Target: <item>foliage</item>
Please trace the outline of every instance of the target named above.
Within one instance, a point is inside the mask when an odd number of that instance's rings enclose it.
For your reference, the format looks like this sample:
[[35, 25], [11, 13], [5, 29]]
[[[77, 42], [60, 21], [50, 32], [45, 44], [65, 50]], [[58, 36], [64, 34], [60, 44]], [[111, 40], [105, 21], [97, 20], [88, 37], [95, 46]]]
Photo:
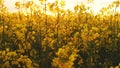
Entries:
[[[64, 8], [64, 3], [60, 2], [60, 4], [57, 0], [52, 4], [46, 2], [46, 4], [45, 5], [43, 0], [40, 0], [41, 4], [40, 6], [45, 6], [37, 9], [39, 10], [33, 10], [39, 6], [36, 6], [34, 2], [30, 1], [25, 3], [26, 4], [21, 4], [20, 2], [16, 2], [15, 5], [19, 12], [12, 13], [8, 12], [3, 5], [1, 9], [0, 7], [0, 68], [115, 68], [119, 68], [120, 64], [120, 18], [120, 13], [116, 11], [116, 13], [112, 11], [114, 7], [115, 9], [119, 8], [117, 1], [110, 5], [106, 8], [101, 9], [101, 11], [96, 15], [90, 12], [86, 11], [91, 9], [87, 7], [83, 4], [75, 6], [74, 11], [66, 10], [61, 9], [60, 6]], [[25, 8], [31, 11], [29, 12], [21, 12], [23, 11], [18, 9], [23, 8]], [[51, 14], [48, 14], [47, 15], [48, 9]], [[0, 3], [2, 3], [2, 0], [0, 0]], [[118, 6], [114, 6], [112, 5], [117, 5]], [[21, 7], [19, 6], [24, 5]], [[54, 15], [52, 15], [53, 12]]]

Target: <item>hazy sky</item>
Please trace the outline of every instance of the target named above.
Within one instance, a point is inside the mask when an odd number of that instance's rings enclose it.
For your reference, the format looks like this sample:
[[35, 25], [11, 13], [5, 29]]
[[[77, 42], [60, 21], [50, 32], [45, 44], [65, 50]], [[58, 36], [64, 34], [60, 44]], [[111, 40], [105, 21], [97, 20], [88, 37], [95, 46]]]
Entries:
[[[94, 12], [98, 12], [100, 10], [98, 9], [102, 9], [101, 8], [106, 6], [114, 1], [117, 1], [115, 0], [93, 0], [95, 1], [91, 4], [88, 5], [91, 6], [93, 8]], [[87, 3], [87, 0], [66, 0], [66, 4], [65, 8], [68, 9], [69, 9], [73, 10], [74, 8], [73, 7], [78, 4], [83, 3]], [[15, 11], [15, 6], [14, 5], [16, 1], [31, 1], [29, 0], [5, 0], [5, 4], [9, 9], [9, 11]], [[54, 0], [53, 0], [49, 0], [47, 1], [54, 2]], [[35, 3], [38, 3], [38, 0], [33, 0], [37, 2]]]

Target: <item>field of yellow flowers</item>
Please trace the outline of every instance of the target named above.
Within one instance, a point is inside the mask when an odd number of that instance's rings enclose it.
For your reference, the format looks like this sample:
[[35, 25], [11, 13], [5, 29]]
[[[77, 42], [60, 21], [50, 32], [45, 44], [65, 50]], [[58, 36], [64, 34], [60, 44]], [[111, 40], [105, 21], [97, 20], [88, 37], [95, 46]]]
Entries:
[[[118, 6], [115, 6], [119, 3], [115, 2], [107, 7], [102, 9], [99, 13], [95, 15], [91, 12], [86, 12], [86, 10], [91, 10], [90, 8], [86, 7], [83, 5], [79, 5], [75, 6], [74, 11], [75, 12], [73, 12], [69, 10], [63, 10], [58, 7], [60, 6], [57, 6], [58, 2], [57, 1], [53, 4], [48, 4], [42, 5], [46, 7], [43, 7], [44, 11], [41, 10], [41, 6], [38, 10], [33, 9], [33, 6], [35, 9], [35, 6], [33, 2], [28, 2], [21, 8], [26, 8], [26, 9], [31, 11], [27, 13], [22, 12], [20, 5], [21, 5], [20, 2], [16, 2], [16, 4], [15, 4], [19, 11], [17, 12], [12, 13], [8, 12], [4, 5], [0, 9], [0, 68], [119, 68], [120, 66], [120, 17], [120, 13], [116, 11], [117, 12], [113, 12], [117, 9]], [[45, 9], [47, 8], [53, 13], [55, 13], [55, 15], [50, 14], [46, 14], [47, 10]], [[114, 8], [116, 9], [111, 9]]]

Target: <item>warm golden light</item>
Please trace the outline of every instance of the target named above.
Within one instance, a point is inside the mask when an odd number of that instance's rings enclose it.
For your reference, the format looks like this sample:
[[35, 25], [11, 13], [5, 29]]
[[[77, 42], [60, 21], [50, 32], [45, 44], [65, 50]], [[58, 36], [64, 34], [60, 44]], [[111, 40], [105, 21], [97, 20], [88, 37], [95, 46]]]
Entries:
[[[73, 11], [74, 11], [74, 6], [78, 4], [78, 5], [82, 3], [83, 3], [92, 8], [94, 12], [95, 13], [96, 13], [103, 7], [105, 7], [112, 3], [114, 1], [118, 1], [116, 0], [93, 0], [93, 2], [88, 4], [88, 1], [86, 0], [65, 0], [65, 4], [66, 4], [64, 8], [65, 10], [69, 9]], [[21, 2], [25, 0], [5, 0], [5, 5], [8, 7], [9, 11], [14, 11], [12, 12], [16, 11], [14, 4], [16, 1], [21, 1]], [[29, 1], [33, 1], [37, 4], [39, 4], [39, 0], [26, 0]], [[50, 3], [56, 2], [55, 1], [55, 0], [46, 0]], [[118, 11], [120, 11], [119, 8]]]

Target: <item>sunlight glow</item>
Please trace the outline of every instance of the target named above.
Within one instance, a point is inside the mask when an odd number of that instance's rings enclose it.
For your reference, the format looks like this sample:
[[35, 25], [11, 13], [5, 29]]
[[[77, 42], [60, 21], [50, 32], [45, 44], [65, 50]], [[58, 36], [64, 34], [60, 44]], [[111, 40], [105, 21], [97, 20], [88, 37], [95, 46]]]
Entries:
[[[114, 1], [118, 1], [116, 0], [93, 0], [93, 2], [88, 4], [88, 0], [64, 0], [66, 1], [65, 4], [66, 4], [64, 8], [66, 11], [68, 9], [74, 11], [74, 6], [78, 4], [78, 5], [82, 3], [86, 4], [86, 5], [91, 7], [93, 9], [94, 13], [98, 13], [98, 12], [102, 7], [106, 7], [107, 5], [112, 3]], [[13, 12], [16, 11], [14, 4], [16, 1], [23, 1], [21, 2], [26, 1], [32, 1], [30, 0], [5, 0], [5, 5], [8, 7], [9, 11]], [[46, 0], [50, 3], [54, 3], [56, 1], [54, 0]], [[39, 0], [32, 0], [37, 4], [39, 4]], [[118, 10], [119, 12], [120, 10], [120, 9]]]
[[53, 3], [56, 1], [54, 0], [48, 0], [48, 2]]

